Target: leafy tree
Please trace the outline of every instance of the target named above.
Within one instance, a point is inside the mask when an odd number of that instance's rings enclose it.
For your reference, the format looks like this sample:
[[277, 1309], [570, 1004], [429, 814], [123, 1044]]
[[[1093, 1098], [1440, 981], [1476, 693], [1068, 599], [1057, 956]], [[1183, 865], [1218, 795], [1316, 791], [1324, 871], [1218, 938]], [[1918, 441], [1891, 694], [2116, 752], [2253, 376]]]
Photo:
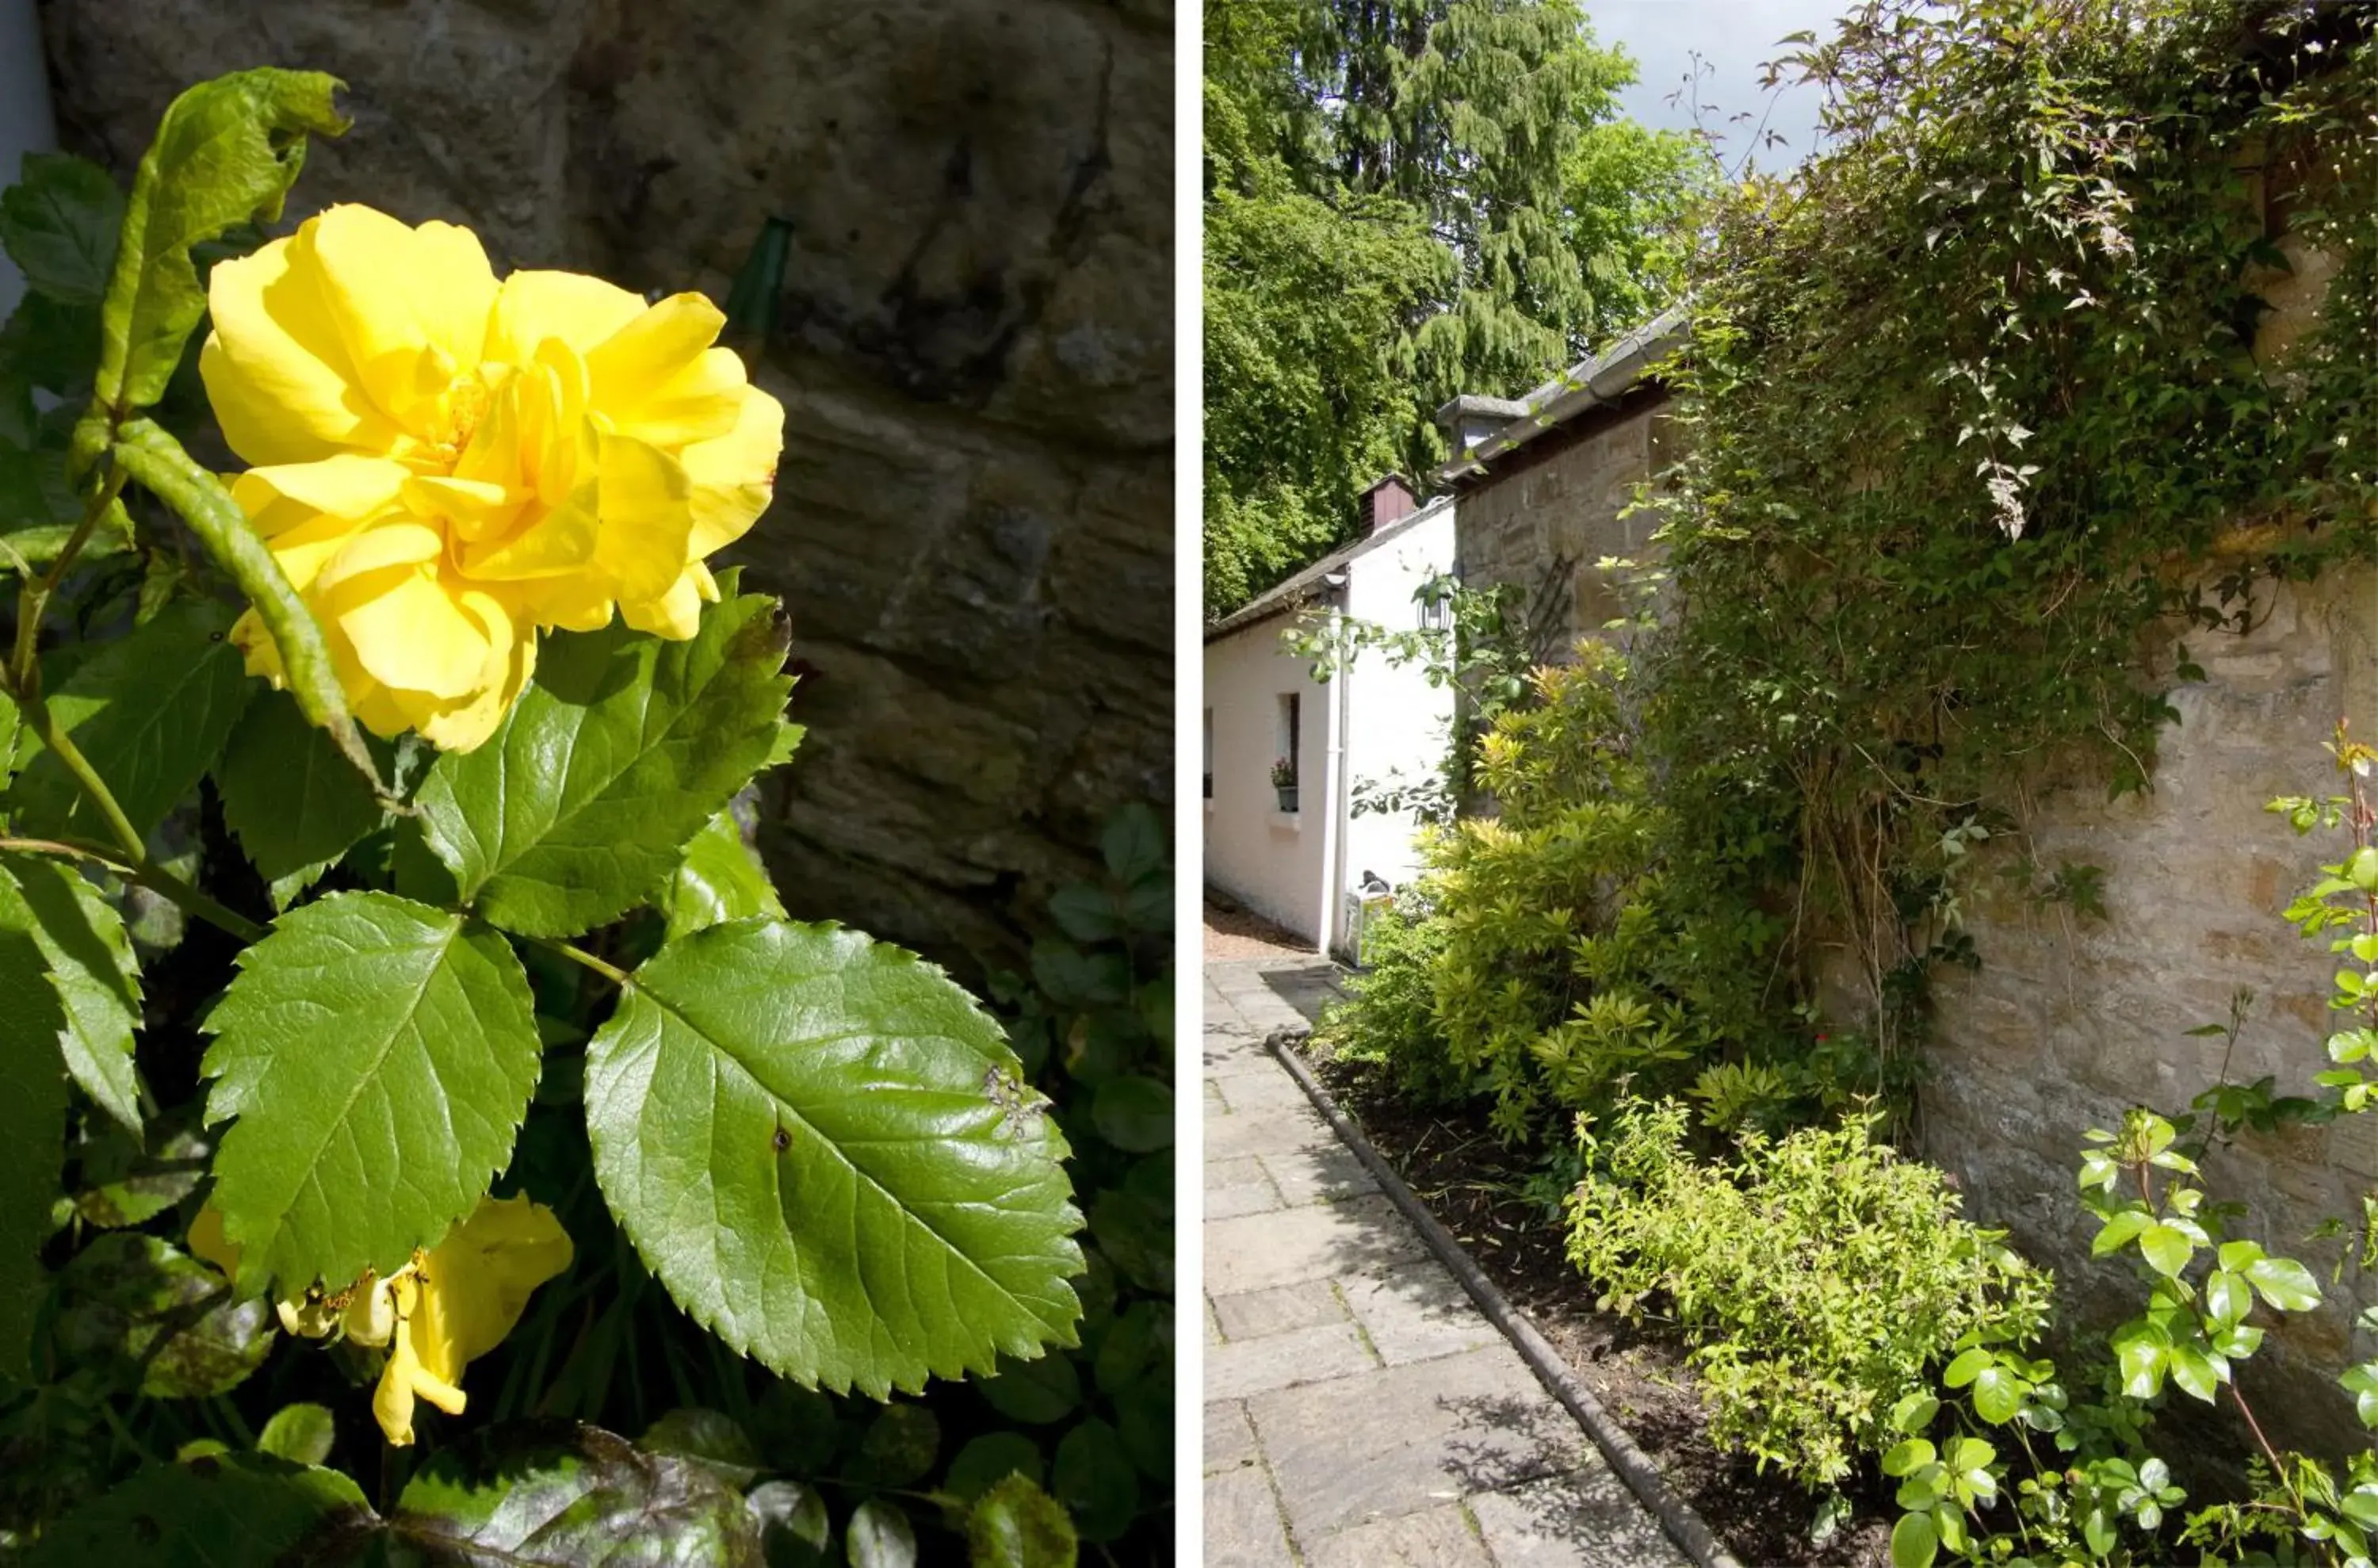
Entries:
[[1460, 391], [1520, 392], [1659, 308], [1678, 268], [1673, 234], [1696, 182], [1687, 142], [1617, 118], [1615, 93], [1634, 77], [1624, 52], [1596, 45], [1574, 0], [1209, 0], [1206, 78], [1207, 521], [1207, 609], [1222, 612], [1344, 537], [1360, 487], [1395, 465], [1423, 475], [1443, 456], [1429, 412]]

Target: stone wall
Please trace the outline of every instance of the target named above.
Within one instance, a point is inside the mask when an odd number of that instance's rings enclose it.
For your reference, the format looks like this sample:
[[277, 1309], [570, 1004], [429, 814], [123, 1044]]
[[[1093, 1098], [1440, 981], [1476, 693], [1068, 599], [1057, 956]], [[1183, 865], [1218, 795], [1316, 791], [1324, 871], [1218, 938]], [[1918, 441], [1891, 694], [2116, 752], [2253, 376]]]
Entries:
[[259, 63], [326, 70], [345, 79], [352, 132], [317, 144], [290, 206], [293, 220], [333, 200], [366, 200], [411, 222], [443, 217], [478, 229], [498, 264], [590, 270], [638, 289], [725, 293], [769, 214], [790, 220], [794, 236], [779, 332], [754, 373], [788, 410], [776, 502], [736, 554], [792, 611], [807, 745], [773, 783], [762, 838], [795, 914], [836, 917], [954, 960], [1009, 956], [1053, 883], [1093, 868], [1099, 823], [1126, 801], [1169, 805], [1171, 784], [1171, 7], [1168, 0], [895, 0], [868, 6], [770, 0], [41, 0], [63, 141], [127, 175], [165, 103], [189, 81]]
[[1595, 633], [1629, 609], [1613, 577], [1595, 564], [1605, 558], [1641, 559], [1657, 519], [1646, 513], [1621, 517], [1633, 504], [1639, 486], [1664, 464], [1670, 421], [1663, 393], [1647, 388], [1616, 409], [1582, 416], [1576, 429], [1555, 429], [1496, 459], [1487, 474], [1459, 486], [1456, 513], [1460, 575], [1469, 585], [1510, 585], [1521, 589], [1538, 648], [1555, 657], [1582, 635]]
[[[2262, 807], [2276, 795], [2336, 791], [2323, 744], [2342, 715], [2360, 737], [2378, 736], [2378, 567], [2329, 572], [2311, 585], [2262, 585], [2251, 633], [2189, 640], [2208, 679], [2171, 692], [2180, 721], [2164, 731], [2152, 792], [2109, 802], [2096, 779], [2038, 785], [2028, 812], [2029, 853], [2049, 870], [2065, 860], [2104, 868], [2106, 920], [2077, 921], [2062, 904], [2033, 905], [1996, 874], [2011, 848], [1991, 848], [1974, 868], [1965, 907], [1981, 969], [1938, 971], [1933, 1078], [1921, 1095], [1925, 1151], [1961, 1178], [1971, 1212], [2011, 1228], [2028, 1255], [2053, 1266], [2084, 1303], [2108, 1314], [2137, 1304], [2128, 1274], [2088, 1259], [2095, 1224], [2076, 1201], [2080, 1135], [2090, 1127], [2115, 1128], [2127, 1105], [2144, 1104], [2172, 1114], [2223, 1077], [2225, 1041], [2186, 1031], [2227, 1018], [2234, 987], [2256, 993], [2226, 1076], [2240, 1083], [2274, 1074], [2280, 1092], [2310, 1093], [2335, 1019], [2324, 1006], [2334, 960], [2278, 917], [2335, 851], [2335, 837], [2300, 838]], [[2325, 1282], [2339, 1246], [2302, 1240], [2328, 1214], [2359, 1219], [2360, 1193], [2378, 1187], [2378, 1116], [2270, 1136], [2248, 1134], [2207, 1163], [2210, 1191], [2251, 1205], [2245, 1233], [2310, 1262]], [[2378, 1278], [2350, 1266], [2318, 1313], [2290, 1320], [2256, 1367], [2257, 1406], [2302, 1437], [2351, 1440], [2359, 1429], [2332, 1379], [2345, 1363], [2353, 1316], [2378, 1300]], [[2353, 1356], [2372, 1354], [2366, 1336], [2351, 1336]]]

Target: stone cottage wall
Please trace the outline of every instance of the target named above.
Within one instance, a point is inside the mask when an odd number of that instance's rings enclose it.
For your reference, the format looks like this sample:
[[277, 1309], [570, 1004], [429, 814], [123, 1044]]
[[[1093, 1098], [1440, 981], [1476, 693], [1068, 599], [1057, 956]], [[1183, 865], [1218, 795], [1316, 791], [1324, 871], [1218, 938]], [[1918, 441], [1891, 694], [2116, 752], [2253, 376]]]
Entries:
[[[1972, 1213], [2012, 1229], [2028, 1255], [2051, 1265], [2101, 1317], [2136, 1308], [2128, 1272], [2090, 1261], [2094, 1221], [2078, 1205], [2075, 1175], [2083, 1130], [2115, 1127], [2127, 1105], [2144, 1104], [2172, 1114], [2222, 1077], [2225, 1040], [2188, 1037], [2189, 1029], [2227, 1019], [2234, 987], [2256, 993], [2227, 1076], [2239, 1083], [2275, 1074], [2280, 1092], [2310, 1093], [2336, 1019], [2324, 1006], [2335, 961], [2278, 917], [2335, 852], [2336, 837], [2300, 838], [2262, 807], [2276, 795], [2338, 792], [2323, 743], [2343, 716], [2361, 738], [2378, 736], [2378, 567], [2331, 571], [2311, 585], [2264, 585], [2250, 634], [2189, 641], [2208, 679], [2170, 693], [2180, 721], [2164, 730], [2152, 792], [2110, 802], [2096, 779], [2041, 788], [2030, 802], [2028, 850], [2044, 868], [2068, 861], [2104, 868], [2106, 920], [2078, 921], [2064, 905], [2027, 902], [1997, 874], [2012, 846], [1981, 855], [1964, 907], [1982, 968], [1939, 971], [1932, 1080], [1920, 1095], [1925, 1152], [1961, 1178]], [[2360, 1193], [2378, 1188], [2378, 1116], [2268, 1136], [2247, 1134], [2206, 1164], [2211, 1193], [2252, 1206], [2244, 1233], [2311, 1263], [2325, 1283], [2339, 1245], [2303, 1242], [2326, 1215], [2359, 1220]], [[2348, 1441], [2359, 1429], [2331, 1380], [2345, 1362], [2353, 1316], [2378, 1300], [2378, 1281], [2348, 1260], [2343, 1280], [2316, 1314], [2291, 1320], [2252, 1371], [2257, 1406], [2300, 1435]]]
[[802, 678], [793, 713], [811, 727], [800, 758], [773, 779], [762, 838], [794, 914], [837, 917], [951, 959], [1009, 955], [1053, 883], [1092, 869], [1099, 823], [1125, 801], [1170, 802], [1171, 771], [1171, 8], [1168, 0], [895, 0], [868, 6], [784, 0], [42, 0], [62, 138], [126, 175], [174, 92], [215, 72], [262, 64], [328, 70], [348, 82], [349, 135], [315, 143], [289, 216], [348, 199], [477, 228], [498, 264], [594, 271], [636, 289], [725, 293], [769, 214], [790, 219], [794, 237], [779, 329], [755, 372], [788, 410], [775, 504], [734, 555], [789, 606]]
[[1499, 460], [1497, 471], [1459, 489], [1456, 515], [1460, 573], [1469, 585], [1510, 585], [1521, 589], [1539, 649], [1553, 657], [1629, 609], [1616, 583], [1595, 564], [1605, 558], [1641, 559], [1657, 519], [1646, 513], [1626, 517], [1639, 486], [1663, 464], [1671, 422], [1663, 410], [1664, 397], [1654, 392], [1612, 413], [1593, 415], [1581, 439], [1556, 430]]

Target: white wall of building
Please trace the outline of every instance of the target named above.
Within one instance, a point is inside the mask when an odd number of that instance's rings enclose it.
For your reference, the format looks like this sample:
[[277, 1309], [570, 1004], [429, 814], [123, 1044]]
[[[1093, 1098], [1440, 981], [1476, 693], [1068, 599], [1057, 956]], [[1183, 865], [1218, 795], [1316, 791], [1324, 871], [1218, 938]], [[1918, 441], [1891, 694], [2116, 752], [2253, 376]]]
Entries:
[[[1432, 778], [1449, 743], [1454, 706], [1451, 688], [1430, 686], [1419, 663], [1395, 668], [1376, 649], [1361, 656], [1348, 679], [1347, 816], [1343, 879], [1349, 890], [1358, 886], [1367, 870], [1400, 888], [1421, 867], [1413, 838], [1419, 826], [1409, 813], [1351, 814], [1351, 787], [1366, 780], [1383, 783], [1398, 773], [1408, 785]], [[1403, 532], [1350, 562], [1347, 614], [1399, 632], [1417, 628], [1420, 611], [1413, 596], [1426, 580], [1450, 570], [1455, 551], [1454, 510], [1449, 501]]]
[[[1206, 803], [1205, 879], [1262, 916], [1319, 945], [1327, 793], [1323, 782], [1330, 693], [1312, 678], [1309, 662], [1288, 656], [1279, 637], [1293, 622], [1291, 614], [1267, 618], [1205, 645], [1205, 702], [1210, 724], [1212, 791]], [[1280, 812], [1269, 772], [1280, 752], [1281, 698], [1297, 698], [1299, 811]]]
[[[1339, 947], [1347, 937], [1346, 899], [1367, 870], [1399, 887], [1419, 868], [1410, 814], [1351, 814], [1351, 785], [1360, 779], [1420, 781], [1442, 760], [1452, 715], [1451, 694], [1430, 686], [1418, 664], [1396, 669], [1375, 648], [1327, 682], [1315, 681], [1309, 662], [1284, 652], [1280, 636], [1302, 618], [1330, 614], [1327, 608], [1308, 608], [1263, 619], [1206, 645], [1204, 699], [1210, 792], [1206, 804], [1205, 881], [1318, 947]], [[1450, 569], [1455, 545], [1453, 509], [1447, 502], [1345, 561], [1344, 612], [1399, 631], [1419, 624], [1415, 592], [1425, 579]], [[1269, 771], [1282, 749], [1283, 698], [1297, 700], [1299, 810], [1279, 810]]]

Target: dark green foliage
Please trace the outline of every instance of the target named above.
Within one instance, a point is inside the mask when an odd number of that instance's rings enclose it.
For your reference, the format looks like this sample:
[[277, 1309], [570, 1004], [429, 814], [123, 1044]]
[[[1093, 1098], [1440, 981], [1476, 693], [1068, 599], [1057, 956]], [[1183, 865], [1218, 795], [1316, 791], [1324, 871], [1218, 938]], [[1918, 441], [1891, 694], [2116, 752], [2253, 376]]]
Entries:
[[1315, 1031], [1315, 1043], [1349, 1061], [1376, 1064], [1387, 1071], [1399, 1094], [1418, 1106], [1454, 1104], [1469, 1097], [1473, 1079], [1454, 1062], [1435, 1024], [1434, 961], [1443, 951], [1447, 935], [1424, 898], [1407, 888], [1391, 905], [1372, 912], [1363, 928], [1363, 969], [1348, 981], [1349, 1000], [1331, 1005]]
[[[1924, 970], [1956, 957], [1954, 863], [1981, 826], [2020, 828], [2021, 782], [2044, 773], [2095, 778], [2116, 792], [2146, 787], [2172, 681], [2196, 678], [2174, 624], [2193, 639], [2250, 635], [2242, 594], [2256, 576], [2300, 576], [2373, 549], [2372, 452], [2378, 450], [2378, 138], [2365, 115], [2378, 75], [2368, 7], [1972, 0], [1939, 9], [1889, 3], [1794, 61], [1829, 90], [1832, 145], [1790, 181], [1745, 184], [1713, 206], [1693, 272], [1692, 343], [1673, 375], [1683, 457], [1660, 501], [1679, 614], [1649, 659], [1651, 739], [1691, 795], [1712, 855], [1770, 845], [1782, 858], [1741, 860], [1738, 907], [1801, 910], [1797, 938], [1846, 938], [1886, 1056], [1920, 1039]], [[2254, 331], [2291, 264], [2317, 249], [2334, 264], [2319, 323], [2284, 350]], [[2094, 901], [2094, 878], [2048, 888]]]
[[1544, 379], [1617, 330], [1648, 317], [1666, 297], [1676, 268], [1674, 232], [1692, 182], [1685, 143], [1615, 118], [1615, 92], [1633, 78], [1624, 54], [1598, 46], [1570, 0], [1209, 0], [1206, 9], [1207, 612], [1219, 615], [1351, 534], [1358, 491], [1391, 468], [1425, 476], [1442, 454], [1429, 414], [1459, 392], [1518, 392]]

